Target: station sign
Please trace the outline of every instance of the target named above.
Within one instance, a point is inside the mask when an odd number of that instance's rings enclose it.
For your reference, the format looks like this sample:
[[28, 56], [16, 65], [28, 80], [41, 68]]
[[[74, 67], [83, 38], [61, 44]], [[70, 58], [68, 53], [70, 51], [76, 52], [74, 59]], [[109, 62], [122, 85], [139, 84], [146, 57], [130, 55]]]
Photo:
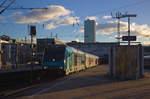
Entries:
[[123, 36], [122, 39], [122, 41], [136, 41], [136, 36]]

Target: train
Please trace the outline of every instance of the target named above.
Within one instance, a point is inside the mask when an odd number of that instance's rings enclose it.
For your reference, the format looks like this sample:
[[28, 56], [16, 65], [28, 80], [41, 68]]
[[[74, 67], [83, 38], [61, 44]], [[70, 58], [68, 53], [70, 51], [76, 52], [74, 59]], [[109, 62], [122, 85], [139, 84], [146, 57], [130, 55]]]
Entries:
[[66, 45], [52, 45], [48, 47], [46, 47], [44, 52], [42, 66], [49, 69], [50, 70], [52, 70], [64, 75], [68, 75], [72, 73], [84, 70], [88, 68], [94, 67], [95, 66], [99, 64], [99, 57], [95, 55], [90, 54], [79, 50], [72, 47], [70, 47]]

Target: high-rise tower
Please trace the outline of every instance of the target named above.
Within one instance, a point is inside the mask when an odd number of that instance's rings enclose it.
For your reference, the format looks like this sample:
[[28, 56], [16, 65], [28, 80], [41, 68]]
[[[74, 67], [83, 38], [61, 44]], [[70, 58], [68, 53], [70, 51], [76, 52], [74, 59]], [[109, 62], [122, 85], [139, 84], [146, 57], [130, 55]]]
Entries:
[[84, 26], [84, 43], [92, 43], [96, 42], [96, 24], [95, 20], [93, 20], [87, 19], [86, 21], [85, 19]]

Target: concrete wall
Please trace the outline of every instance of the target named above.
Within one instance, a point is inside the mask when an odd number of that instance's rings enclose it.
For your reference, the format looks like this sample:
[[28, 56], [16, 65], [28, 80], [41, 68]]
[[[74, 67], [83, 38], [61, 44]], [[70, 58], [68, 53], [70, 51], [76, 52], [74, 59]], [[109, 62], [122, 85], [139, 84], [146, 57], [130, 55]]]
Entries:
[[111, 54], [110, 58], [111, 57], [109, 69], [109, 75], [113, 77], [116, 77], [122, 79], [137, 79], [141, 77], [143, 77], [144, 70], [143, 59], [144, 58], [143, 55], [143, 49], [141, 45], [131, 45], [129, 49], [128, 46], [120, 46], [112, 47], [111, 50]]

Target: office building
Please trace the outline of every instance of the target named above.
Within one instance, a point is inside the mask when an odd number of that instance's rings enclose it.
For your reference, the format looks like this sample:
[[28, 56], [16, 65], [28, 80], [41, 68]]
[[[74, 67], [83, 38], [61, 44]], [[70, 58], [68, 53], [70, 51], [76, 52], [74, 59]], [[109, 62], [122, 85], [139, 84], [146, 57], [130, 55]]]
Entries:
[[85, 19], [84, 26], [84, 43], [92, 43], [96, 42], [96, 24], [95, 20], [91, 20], [87, 19], [86, 21]]

